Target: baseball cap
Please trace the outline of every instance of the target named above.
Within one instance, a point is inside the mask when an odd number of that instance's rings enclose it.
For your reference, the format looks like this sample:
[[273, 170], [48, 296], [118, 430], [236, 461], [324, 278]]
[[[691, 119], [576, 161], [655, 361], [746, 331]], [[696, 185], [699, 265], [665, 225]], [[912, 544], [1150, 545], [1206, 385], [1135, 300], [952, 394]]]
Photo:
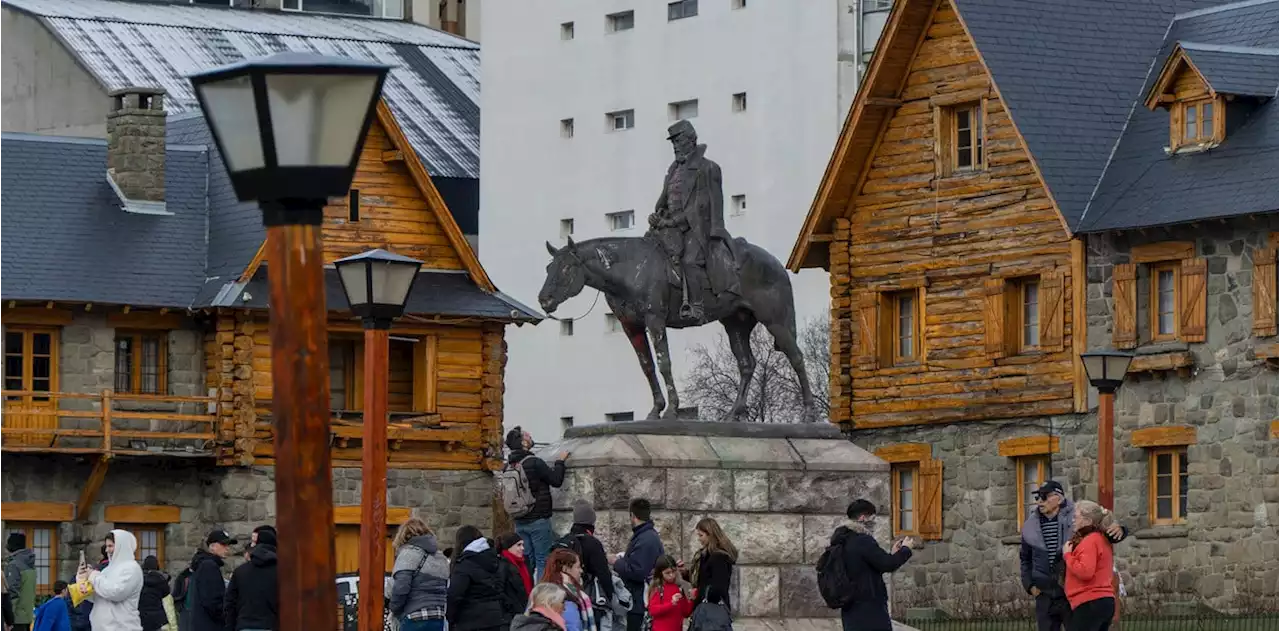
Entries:
[[225, 531], [220, 529], [217, 529], [210, 532], [206, 539], [206, 545], [217, 543], [228, 545], [237, 545], [237, 540]]
[[1065, 497], [1065, 492], [1063, 486], [1057, 481], [1050, 480], [1045, 482], [1042, 486], [1035, 491], [1035, 495], [1040, 498], [1044, 498], [1053, 493], [1056, 493]]

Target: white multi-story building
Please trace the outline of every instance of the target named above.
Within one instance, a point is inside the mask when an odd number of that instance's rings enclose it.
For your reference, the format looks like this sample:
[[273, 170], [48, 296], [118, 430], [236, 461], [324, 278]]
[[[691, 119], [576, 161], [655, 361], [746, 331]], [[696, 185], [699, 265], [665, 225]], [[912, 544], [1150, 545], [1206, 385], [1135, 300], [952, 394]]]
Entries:
[[[676, 119], [689, 118], [708, 147], [706, 155], [722, 166], [727, 229], [785, 260], [812, 199], [852, 97], [863, 57], [874, 45], [859, 39], [859, 23], [879, 31], [888, 0], [859, 7], [857, 0], [524, 0], [483, 3], [480, 257], [495, 281], [517, 298], [535, 305], [549, 258], [544, 245], [604, 236], [642, 236], [673, 156], [665, 131]], [[553, 321], [511, 332], [505, 401], [507, 426], [522, 425], [544, 441], [559, 435], [563, 427], [643, 417], [651, 407], [651, 397], [632, 349], [595, 290], [589, 289], [557, 309], [557, 317], [586, 316], [571, 324]], [[792, 277], [799, 321], [822, 316], [828, 309], [828, 281], [819, 270]], [[723, 328], [713, 325], [671, 333], [671, 350], [678, 385], [690, 364], [689, 347], [715, 343]]]

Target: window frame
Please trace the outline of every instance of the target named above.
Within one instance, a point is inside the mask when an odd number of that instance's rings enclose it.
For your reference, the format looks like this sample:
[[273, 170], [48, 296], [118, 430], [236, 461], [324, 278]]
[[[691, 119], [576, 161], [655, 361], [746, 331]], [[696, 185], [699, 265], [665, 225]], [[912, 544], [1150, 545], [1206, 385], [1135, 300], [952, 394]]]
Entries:
[[560, 119], [560, 135], [562, 139], [572, 139], [575, 134], [575, 125], [574, 118], [570, 117], [568, 118]]
[[[933, 97], [935, 124], [935, 176], [939, 178], [963, 177], [986, 171], [988, 167], [987, 117], [986, 112], [988, 99], [984, 97], [976, 100], [952, 101], [952, 95]], [[959, 129], [958, 118], [960, 112], [972, 111], [970, 126], [971, 130], [975, 127], [969, 150], [971, 164], [960, 167]]]
[[[113, 391], [118, 394], [136, 394], [164, 396], [168, 394], [168, 330], [116, 329], [114, 340], [114, 368], [118, 371], [120, 366], [119, 359], [120, 349], [119, 345], [122, 339], [130, 339], [130, 387], [126, 390], [119, 389], [119, 373], [114, 376]], [[154, 338], [157, 343], [157, 362], [156, 371], [157, 388], [155, 392], [147, 392], [142, 389], [143, 360], [144, 356], [143, 347], [147, 338]]]
[[[1151, 525], [1156, 526], [1180, 525], [1186, 522], [1186, 516], [1181, 508], [1185, 498], [1187, 489], [1183, 488], [1182, 479], [1188, 475], [1183, 466], [1185, 461], [1189, 464], [1188, 447], [1184, 445], [1180, 446], [1155, 447], [1148, 449], [1148, 514]], [[1166, 518], [1159, 517], [1158, 502], [1161, 496], [1157, 496], [1158, 482], [1158, 460], [1160, 456], [1170, 456], [1170, 498], [1170, 516]]]
[[574, 319], [562, 319], [560, 322], [560, 335], [563, 337], [570, 337], [574, 335]]
[[605, 414], [605, 422], [609, 423], [628, 422], [634, 421], [635, 415], [634, 411], [629, 411], [627, 412], [611, 412]]
[[575, 25], [574, 21], [567, 21], [560, 24], [560, 37], [561, 41], [571, 41], [575, 39]]
[[1030, 509], [1026, 503], [1032, 490], [1025, 487], [1026, 479], [1026, 466], [1034, 464], [1037, 469], [1037, 489], [1048, 480], [1051, 454], [1031, 454], [1015, 457], [1017, 494], [1017, 506], [1019, 518], [1019, 523], [1029, 515]]
[[[1178, 261], [1169, 260], [1150, 263], [1146, 265], [1148, 273], [1148, 321], [1150, 341], [1154, 343], [1172, 342], [1180, 339], [1181, 329], [1181, 276], [1180, 272], [1181, 266]], [[1172, 294], [1172, 315], [1173, 327], [1171, 333], [1161, 333], [1159, 327], [1160, 312], [1159, 307], [1159, 274], [1166, 271], [1171, 272]]]
[[[1192, 100], [1182, 101], [1177, 104], [1179, 115], [1174, 122], [1177, 126], [1175, 135], [1178, 140], [1177, 147], [1206, 144], [1214, 142], [1218, 140], [1219, 117], [1223, 114], [1223, 107], [1218, 98], [1210, 96]], [[1195, 112], [1195, 136], [1186, 136], [1188, 112]], [[1204, 112], [1206, 106], [1211, 107], [1210, 128], [1208, 134], [1205, 134]]]
[[730, 216], [741, 216], [746, 214], [747, 210], [747, 200], [745, 194], [731, 195], [731, 205]]
[[[891, 464], [891, 524], [892, 536], [919, 536], [919, 526], [920, 522], [918, 506], [919, 480], [920, 466], [919, 462], [902, 462]], [[903, 511], [900, 500], [901, 486], [901, 477], [902, 473], [909, 473], [912, 482], [910, 491], [912, 502], [911, 512], [912, 518], [912, 529], [902, 529], [901, 524], [901, 516]]]
[[[16, 355], [21, 357], [22, 365], [22, 374], [17, 377], [23, 383], [18, 391], [43, 392], [54, 393], [59, 391], [60, 359], [60, 327], [28, 325], [4, 325], [2, 334], [21, 334], [23, 338], [23, 345], [20, 353]], [[50, 363], [49, 385], [48, 390], [35, 390], [34, 363], [35, 357], [47, 357], [43, 354], [34, 353], [34, 337], [38, 334], [47, 334], [50, 338], [50, 350], [47, 356]], [[54, 400], [49, 396], [32, 395], [23, 397], [9, 397], [8, 400], [22, 400], [28, 403], [37, 402], [46, 403]], [[4, 344], [4, 354], [5, 361], [11, 354], [8, 345]], [[5, 381], [15, 378], [4, 370]], [[5, 383], [4, 389], [10, 389]]]
[[[606, 113], [607, 127], [608, 131], [615, 133], [631, 130], [635, 127], [635, 109], [626, 109], [613, 111]], [[618, 127], [617, 125], [620, 118], [624, 126]]]
[[166, 567], [166, 560], [164, 552], [166, 544], [165, 535], [168, 524], [156, 523], [128, 523], [123, 522], [114, 524], [115, 528], [127, 531], [134, 535], [137, 542], [136, 558], [140, 565], [147, 555], [142, 554], [143, 549], [141, 531], [156, 532], [156, 555], [159, 565], [162, 570]]
[[[1015, 298], [1014, 308], [1010, 310], [1013, 337], [1012, 344], [1015, 354], [1026, 354], [1041, 351], [1043, 336], [1040, 327], [1041, 308], [1040, 276], [1029, 276], [1011, 280], [1012, 288], [1011, 295]], [[1026, 311], [1027, 303], [1027, 288], [1035, 286], [1037, 299], [1033, 323], [1027, 321], [1028, 315]], [[1035, 344], [1029, 344], [1025, 338], [1028, 326], [1035, 326]]]
[[[919, 288], [906, 290], [885, 292], [885, 298], [888, 304], [884, 311], [888, 316], [886, 341], [892, 346], [885, 355], [890, 359], [890, 366], [902, 366], [920, 363], [922, 355], [922, 312]], [[903, 337], [902, 322], [902, 299], [909, 299], [911, 307], [911, 334], [912, 346], [910, 355], [903, 355], [900, 350]]]
[[[984, 130], [985, 118], [981, 101], [959, 105], [950, 107], [949, 115], [951, 122], [951, 144], [950, 148], [952, 173], [968, 173], [985, 169], [985, 135]], [[970, 112], [969, 128], [971, 133], [970, 144], [968, 151], [970, 164], [962, 167], [960, 163], [961, 150], [959, 145], [960, 135], [959, 115], [963, 112]]]
[[[696, 17], [699, 13], [698, 0], [676, 0], [667, 3], [668, 11], [667, 17], [669, 22]], [[688, 10], [691, 6], [693, 11]]]
[[[618, 211], [606, 213], [606, 221], [610, 232], [620, 232], [634, 229], [636, 226], [635, 211], [630, 209], [628, 210]], [[629, 217], [628, 225], [624, 227], [617, 227], [617, 220], [624, 217]]]
[[[606, 15], [606, 32], [611, 34], [635, 29], [635, 10], [625, 10], [612, 13]], [[629, 20], [629, 22], [623, 24], [624, 20]]]
[[733, 94], [731, 99], [732, 105], [732, 111], [735, 113], [741, 113], [747, 111], [748, 106], [747, 93], [746, 91]]
[[[683, 120], [691, 120], [699, 117], [699, 99], [695, 98], [671, 102], [668, 104], [669, 120], [673, 122]], [[692, 116], [681, 116], [681, 110], [692, 108]]]
[[605, 330], [606, 334], [624, 332], [621, 322], [614, 313], [610, 312], [605, 314]]
[[38, 554], [36, 570], [37, 578], [36, 592], [37, 596], [52, 595], [52, 585], [58, 579], [59, 522], [23, 521], [14, 520], [5, 522], [6, 539], [8, 533], [20, 531], [26, 536], [28, 549], [36, 550], [35, 541], [35, 531], [47, 529], [50, 533], [50, 543], [48, 549], [48, 583], [39, 583], [39, 559]]

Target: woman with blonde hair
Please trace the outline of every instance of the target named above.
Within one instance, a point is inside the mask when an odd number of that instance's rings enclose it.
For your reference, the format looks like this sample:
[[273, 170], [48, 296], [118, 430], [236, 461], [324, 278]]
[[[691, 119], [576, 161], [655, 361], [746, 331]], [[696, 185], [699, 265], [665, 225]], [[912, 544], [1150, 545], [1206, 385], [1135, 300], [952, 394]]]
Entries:
[[510, 627], [510, 631], [565, 631], [566, 627], [564, 615], [567, 593], [562, 587], [548, 583], [542, 583], [535, 586], [530, 595], [530, 602], [527, 612], [515, 616]]
[[693, 602], [695, 607], [703, 602], [719, 603], [731, 610], [730, 583], [734, 566], [738, 559], [738, 551], [715, 519], [703, 518], [695, 525], [695, 531], [700, 547], [694, 557], [689, 571], [689, 580], [695, 587]]
[[438, 552], [438, 544], [433, 532], [423, 520], [415, 517], [408, 520], [399, 528], [393, 540], [395, 559], [393, 570], [393, 585], [389, 597], [390, 613], [400, 624], [401, 631], [439, 631], [443, 630], [446, 615], [447, 589], [450, 571], [448, 559]]
[[1108, 631], [1115, 612], [1116, 602], [1112, 579], [1113, 557], [1112, 544], [1105, 531], [1114, 521], [1113, 513], [1094, 502], [1082, 500], [1075, 504], [1074, 535], [1062, 548], [1065, 571], [1065, 593], [1073, 611], [1068, 626], [1068, 631]]

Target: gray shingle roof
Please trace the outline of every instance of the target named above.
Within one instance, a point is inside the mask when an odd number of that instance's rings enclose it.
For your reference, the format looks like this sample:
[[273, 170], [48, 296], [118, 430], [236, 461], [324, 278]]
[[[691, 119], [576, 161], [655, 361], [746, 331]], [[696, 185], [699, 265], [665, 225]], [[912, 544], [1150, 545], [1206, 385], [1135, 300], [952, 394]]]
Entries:
[[172, 115], [198, 109], [186, 75], [250, 57], [291, 50], [329, 54], [385, 63], [393, 67], [382, 94], [430, 174], [445, 177], [479, 178], [479, 46], [470, 41], [410, 22], [357, 17], [119, 0], [3, 0], [3, 5], [38, 17], [108, 90], [136, 85], [160, 87], [167, 91], [166, 107]]
[[[1240, 99], [1228, 105], [1226, 140], [1217, 147], [1197, 153], [1167, 155], [1165, 149], [1169, 141], [1169, 113], [1165, 107], [1150, 111], [1139, 103], [1132, 111], [1124, 132], [1078, 228], [1082, 232], [1149, 227], [1208, 219], [1276, 211], [1280, 194], [1280, 150], [1277, 103], [1274, 85], [1268, 99]], [[1135, 99], [1145, 99], [1163, 63], [1181, 40], [1198, 43], [1200, 50], [1189, 49], [1192, 56], [1236, 47], [1274, 46], [1280, 31], [1280, 12], [1274, 2], [1254, 0], [1176, 16], [1170, 27], [1145, 83]], [[1277, 69], [1277, 56], [1265, 55], [1270, 60], [1273, 83]]]
[[1271, 97], [1276, 95], [1280, 70], [1280, 49], [1267, 49], [1182, 42], [1181, 46], [1186, 52], [1187, 56], [1216, 92], [1226, 94]]

